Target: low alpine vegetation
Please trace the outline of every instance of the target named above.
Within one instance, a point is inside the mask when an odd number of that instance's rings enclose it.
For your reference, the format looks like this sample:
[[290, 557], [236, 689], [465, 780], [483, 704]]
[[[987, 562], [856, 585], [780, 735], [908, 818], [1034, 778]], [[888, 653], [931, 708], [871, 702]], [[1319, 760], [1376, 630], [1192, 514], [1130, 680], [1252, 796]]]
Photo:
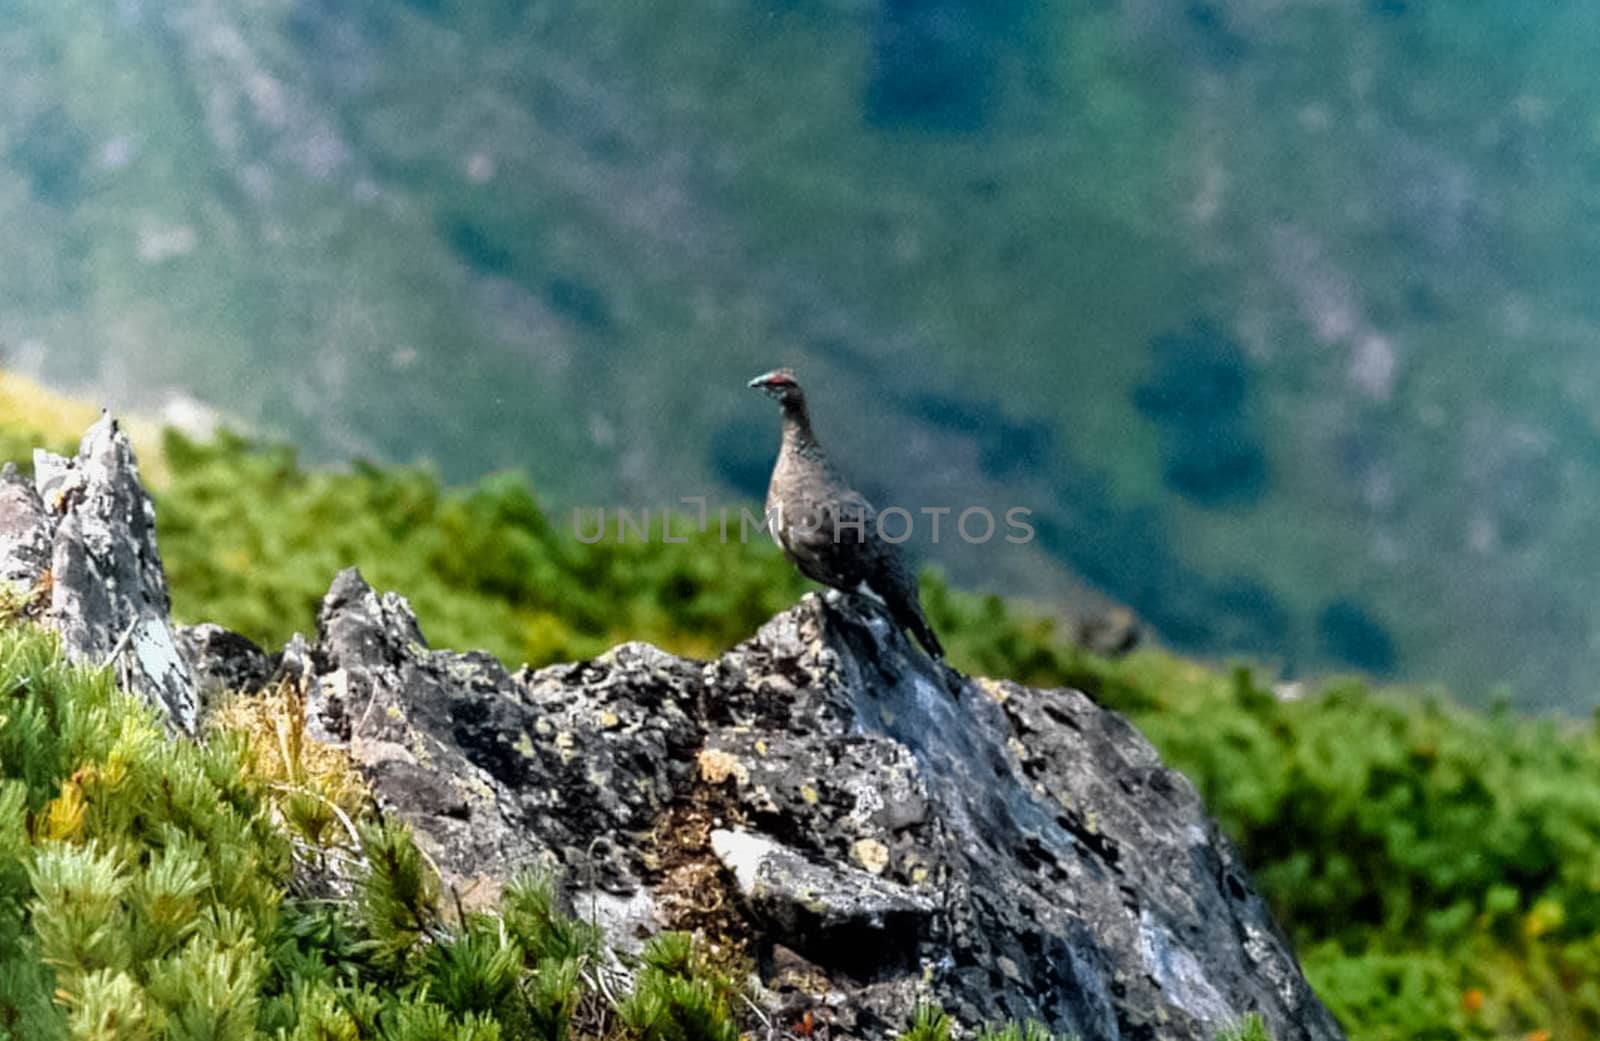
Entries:
[[[602, 1039], [621, 1041], [736, 1041], [739, 984], [711, 966], [687, 935], [658, 936], [637, 959], [609, 951], [596, 929], [561, 912], [552, 880], [527, 875], [510, 883], [498, 908], [450, 919], [436, 877], [403, 827], [379, 818], [360, 798], [359, 784], [293, 723], [296, 701], [276, 691], [260, 705], [232, 707], [202, 742], [172, 741], [154, 711], [116, 688], [109, 674], [66, 664], [53, 637], [28, 625], [0, 627], [0, 1036], [13, 1041], [462, 1041]], [[311, 895], [329, 888], [351, 890], [340, 899]]]
[[449, 895], [405, 827], [376, 813], [358, 776], [338, 752], [308, 739], [299, 695], [285, 686], [225, 704], [199, 742], [172, 739], [157, 713], [116, 686], [110, 672], [68, 665], [54, 636], [25, 623], [0, 624], [0, 1040], [15, 1041], [735, 1041], [766, 1025], [738, 966], [712, 957], [688, 933], [660, 933], [635, 955], [612, 950], [597, 927], [564, 912], [552, 877], [528, 874], [512, 879], [495, 907], [467, 912]]
[[[1154, 650], [1107, 662], [1077, 649], [1055, 624], [995, 597], [960, 593], [927, 575], [922, 586], [929, 617], [960, 668], [1041, 686], [1074, 685], [1133, 719], [1170, 764], [1186, 772], [1242, 851], [1259, 887], [1295, 944], [1312, 985], [1356, 1041], [1600, 1035], [1600, 737], [1593, 726], [1464, 709], [1446, 698], [1338, 682], [1309, 697], [1287, 701], [1254, 669], [1213, 669]], [[114, 713], [104, 679], [78, 676], [70, 724], [60, 728], [8, 665], [0, 739], [0, 798], [25, 808], [0, 820], [0, 1027], [27, 1039], [61, 1036], [67, 1011], [84, 1031], [115, 1006], [117, 1031], [173, 1029], [168, 979], [192, 943], [224, 955], [208, 985], [219, 994], [245, 977], [260, 981], [257, 1021], [295, 1037], [302, 1021], [449, 1025], [451, 1030], [489, 1030], [452, 1014], [422, 973], [495, 963], [499, 925], [421, 921], [364, 899], [358, 913], [335, 912], [294, 890], [295, 873], [334, 864], [371, 871], [371, 824], [336, 762], [318, 759], [294, 729], [293, 690], [228, 708], [205, 745], [156, 747], [159, 728], [143, 716]], [[261, 448], [227, 435], [205, 444], [168, 434], [161, 454], [166, 478], [155, 487], [161, 543], [180, 618], [224, 623], [273, 647], [309, 623], [332, 575], [358, 563], [377, 587], [406, 592], [440, 645], [491, 650], [512, 665], [582, 658], [623, 639], [647, 639], [680, 653], [713, 654], [744, 637], [807, 588], [773, 547], [706, 540], [584, 545], [556, 527], [523, 479], [503, 476], [451, 491], [422, 469], [359, 466], [348, 472], [304, 470], [288, 448]], [[624, 991], [588, 961], [517, 940], [524, 958], [516, 977], [532, 1022], [609, 1031], [667, 1031], [705, 1016], [672, 1013], [673, 995], [621, 1012]], [[84, 901], [48, 938], [32, 924], [39, 900], [73, 901], [82, 889], [119, 894], [102, 910], [145, 931], [122, 941], [99, 933]], [[308, 959], [320, 990], [284, 965], [286, 938]], [[443, 964], [434, 948], [477, 927], [485, 933]], [[34, 637], [8, 634], [7, 657], [46, 656]], [[45, 961], [44, 940], [78, 951], [83, 963]], [[191, 905], [206, 917], [175, 932], [165, 921]], [[637, 964], [627, 970], [653, 987], [675, 976]], [[25, 431], [0, 445], [19, 456], [39, 438]], [[742, 1003], [712, 986], [735, 1020]], [[160, 950], [158, 970], [133, 957]], [[54, 971], [71, 1006], [56, 1006]], [[42, 1016], [56, 1033], [23, 1029]], [[576, 959], [579, 998], [565, 982]]]

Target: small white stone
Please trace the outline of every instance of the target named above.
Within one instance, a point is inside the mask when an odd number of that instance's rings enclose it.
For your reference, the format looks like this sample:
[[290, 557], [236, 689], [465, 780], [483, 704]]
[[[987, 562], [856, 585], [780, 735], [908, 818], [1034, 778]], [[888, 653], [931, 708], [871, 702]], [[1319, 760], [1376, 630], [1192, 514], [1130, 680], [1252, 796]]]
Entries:
[[713, 851], [723, 865], [733, 872], [742, 892], [749, 894], [755, 891], [759, 870], [762, 863], [776, 851], [777, 847], [774, 842], [748, 832], [718, 829], [712, 832], [710, 837]]

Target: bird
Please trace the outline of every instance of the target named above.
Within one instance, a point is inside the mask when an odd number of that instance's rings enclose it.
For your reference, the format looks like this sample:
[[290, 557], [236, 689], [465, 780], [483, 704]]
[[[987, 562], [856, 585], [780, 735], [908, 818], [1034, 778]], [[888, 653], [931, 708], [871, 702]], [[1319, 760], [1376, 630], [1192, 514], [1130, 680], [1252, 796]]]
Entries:
[[884, 539], [878, 530], [876, 509], [844, 480], [827, 457], [812, 428], [804, 392], [792, 369], [779, 368], [752, 379], [748, 385], [780, 403], [783, 419], [780, 449], [769, 483], [765, 506], [770, 532], [787, 557], [805, 576], [841, 592], [866, 596], [882, 604], [898, 626], [911, 631], [928, 655], [942, 666], [945, 652], [920, 604], [918, 581], [897, 544]]

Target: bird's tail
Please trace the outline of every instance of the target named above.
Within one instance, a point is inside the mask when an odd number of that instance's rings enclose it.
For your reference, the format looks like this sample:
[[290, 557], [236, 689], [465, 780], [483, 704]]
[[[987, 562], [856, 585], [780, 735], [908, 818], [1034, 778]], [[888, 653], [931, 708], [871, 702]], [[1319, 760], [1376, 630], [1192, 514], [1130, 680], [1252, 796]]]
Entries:
[[943, 662], [945, 654], [944, 649], [923, 612], [919, 609], [908, 612], [904, 623], [913, 633], [926, 652], [935, 660]]
[[930, 655], [936, 670], [943, 678], [945, 688], [951, 697], [959, 700], [966, 682], [961, 674], [946, 662], [943, 648], [926, 617], [922, 612], [919, 604], [919, 609], [909, 612], [905, 622], [906, 627], [910, 629], [926, 652]]

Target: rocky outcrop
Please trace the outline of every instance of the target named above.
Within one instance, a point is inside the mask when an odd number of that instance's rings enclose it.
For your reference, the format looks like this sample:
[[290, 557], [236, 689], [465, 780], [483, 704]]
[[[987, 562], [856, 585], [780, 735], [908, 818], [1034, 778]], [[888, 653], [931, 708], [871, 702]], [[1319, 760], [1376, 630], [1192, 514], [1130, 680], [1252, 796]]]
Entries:
[[[349, 750], [386, 812], [405, 819], [464, 907], [489, 902], [514, 871], [538, 865], [560, 869], [576, 908], [625, 945], [662, 928], [690, 928], [751, 955], [773, 1023], [789, 1025], [809, 1013], [835, 1037], [884, 1038], [901, 1029], [918, 1000], [938, 1001], [964, 1024], [1031, 1018], [1086, 1039], [1201, 1039], [1256, 1011], [1279, 1041], [1339, 1038], [1229, 843], [1218, 834], [1194, 791], [1125, 720], [1078, 693], [985, 680], [950, 681], [878, 607], [834, 594], [809, 596], [714, 662], [685, 660], [644, 644], [626, 643], [591, 661], [510, 673], [489, 655], [431, 650], [404, 598], [373, 591], [353, 569], [338, 575], [322, 605], [315, 642], [297, 638], [274, 659], [215, 626], [180, 631], [189, 689], [258, 686], [270, 673], [302, 687], [312, 735]], [[63, 558], [68, 515], [98, 519], [90, 566], [55, 567], [48, 618], [102, 658], [133, 619], [165, 627], [165, 596], [145, 505], [125, 494], [111, 512], [50, 500], [65, 485], [56, 477], [35, 491], [13, 475], [0, 484], [0, 568], [24, 572], [42, 559], [41, 525], [50, 529], [53, 562]], [[137, 488], [129, 458], [92, 433], [74, 468], [97, 489]]]
[[1338, 1029], [1310, 991], [1231, 846], [1218, 835], [1188, 780], [1166, 768], [1133, 726], [1076, 692], [970, 680], [953, 701], [939, 672], [880, 610], [846, 598], [810, 596], [715, 662], [686, 661], [643, 644], [625, 644], [592, 661], [510, 674], [488, 656], [429, 650], [402, 598], [376, 594], [351, 570], [337, 578], [320, 614], [318, 643], [297, 660], [320, 735], [347, 747], [363, 766], [387, 809], [404, 817], [468, 903], [487, 896], [516, 867], [543, 863], [562, 868], [579, 906], [606, 920], [614, 936], [691, 926], [747, 945], [782, 1015], [825, 1011], [838, 1035], [880, 1037], [901, 1026], [919, 997], [940, 1001], [964, 1022], [1033, 1017], [1086, 1038], [1204, 1038], [1250, 1011], [1261, 1011], [1279, 1039], [1338, 1037]]
[[196, 680], [185, 658], [179, 653], [169, 618], [170, 601], [155, 536], [154, 509], [139, 480], [130, 443], [110, 415], [104, 415], [83, 437], [78, 454], [70, 459], [36, 450], [32, 482], [8, 465], [0, 479], [0, 576], [60, 633], [67, 653], [75, 660], [115, 666], [126, 684], [161, 708], [175, 730], [193, 733], [198, 711]]

